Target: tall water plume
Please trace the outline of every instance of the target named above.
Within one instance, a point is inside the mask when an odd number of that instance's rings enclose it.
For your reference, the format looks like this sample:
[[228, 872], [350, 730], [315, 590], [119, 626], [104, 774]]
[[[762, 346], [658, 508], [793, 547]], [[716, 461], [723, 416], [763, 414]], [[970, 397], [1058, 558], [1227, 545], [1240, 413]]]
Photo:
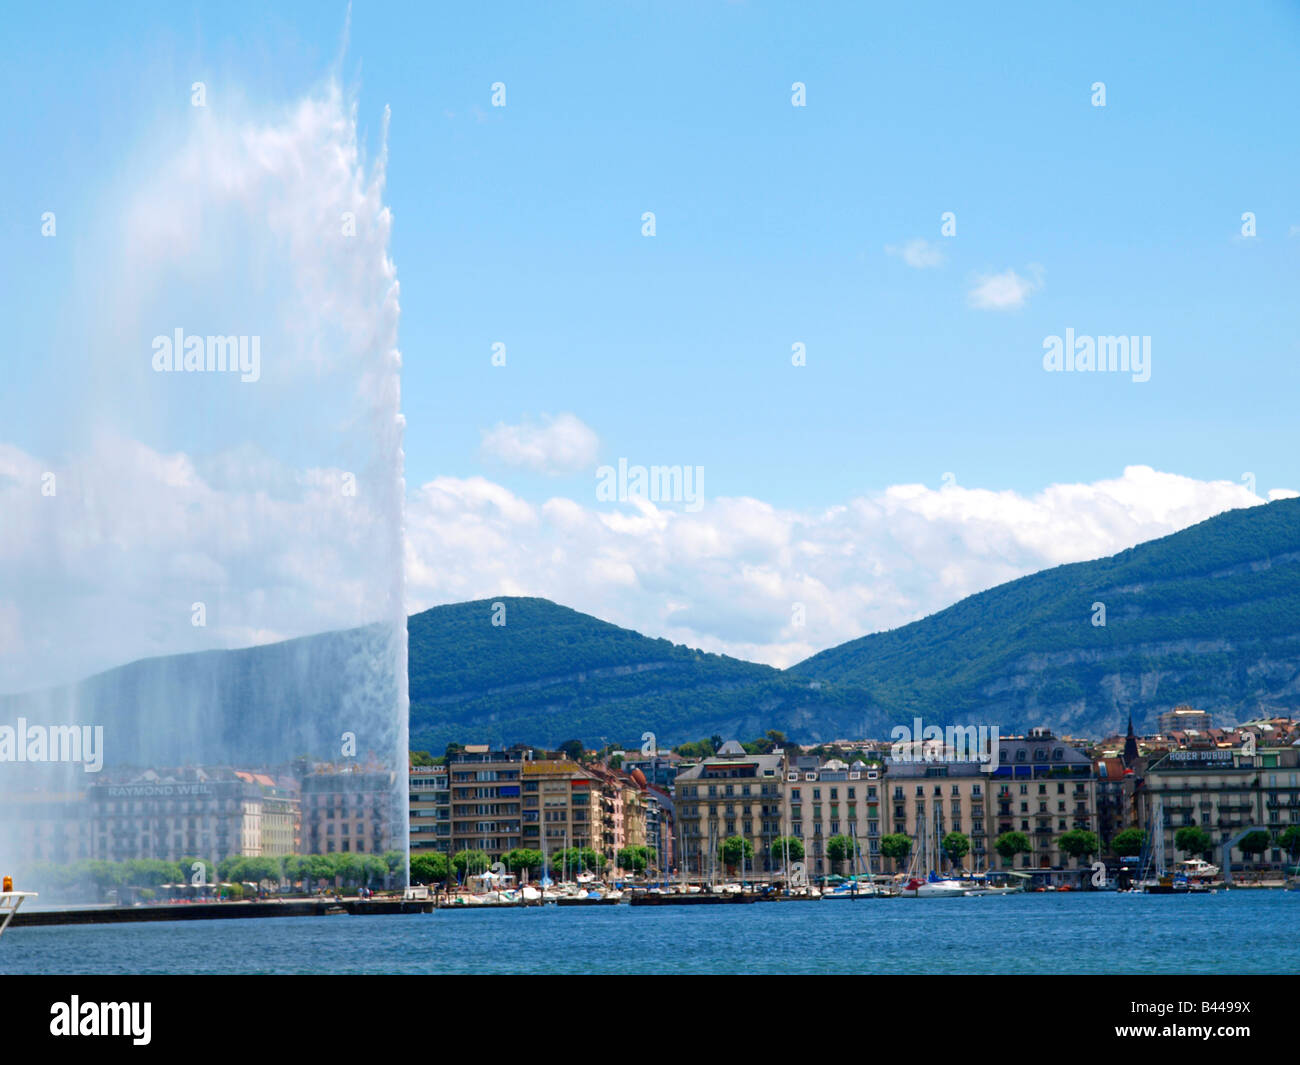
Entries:
[[[400, 411], [399, 288], [388, 250], [392, 217], [384, 203], [387, 113], [369, 161], [354, 100], [334, 77], [286, 106], [262, 110], [239, 101], [234, 86], [206, 85], [202, 107], [187, 92], [91, 180], [108, 182], [91, 219], [61, 232], [76, 248], [63, 320], [51, 324], [48, 411], [41, 438], [7, 439], [0, 410], [0, 693], [0, 866], [113, 857], [113, 831], [135, 832], [131, 851], [208, 855], [218, 843], [190, 839], [183, 816], [160, 825], [118, 820], [141, 791], [96, 791], [102, 784], [262, 773], [283, 794], [294, 762], [301, 774], [371, 770], [388, 780], [385, 844], [407, 854], [407, 642], [403, 570], [403, 419]], [[69, 761], [18, 761], [46, 726], [102, 728], [103, 766], [96, 773]], [[328, 840], [328, 849], [357, 850], [351, 834]], [[372, 851], [379, 828], [366, 823], [364, 852]], [[5, 757], [6, 726], [18, 743]], [[304, 833], [310, 796], [300, 794]]]

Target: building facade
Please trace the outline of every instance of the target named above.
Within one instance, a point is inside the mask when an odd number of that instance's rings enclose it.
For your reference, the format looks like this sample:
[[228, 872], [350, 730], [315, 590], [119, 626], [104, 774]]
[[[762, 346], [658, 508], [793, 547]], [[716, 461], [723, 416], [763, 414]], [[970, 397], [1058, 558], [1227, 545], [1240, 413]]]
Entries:
[[723, 872], [717, 851], [724, 838], [742, 835], [753, 847], [752, 867], [746, 872], [770, 873], [778, 866], [771, 853], [771, 844], [781, 836], [784, 816], [785, 754], [748, 755], [737, 742], [724, 743], [718, 754], [680, 771], [676, 779], [677, 847], [680, 868], [689, 876], [710, 877]]

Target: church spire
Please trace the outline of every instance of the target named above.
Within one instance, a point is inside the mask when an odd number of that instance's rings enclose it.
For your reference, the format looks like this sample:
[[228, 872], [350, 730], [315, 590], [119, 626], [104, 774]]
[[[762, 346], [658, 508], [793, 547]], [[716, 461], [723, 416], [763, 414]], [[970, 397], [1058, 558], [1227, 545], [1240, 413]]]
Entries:
[[1138, 747], [1131, 714], [1129, 714], [1127, 734], [1124, 749], [1123, 760], [1126, 768], [1131, 768], [1136, 762], [1139, 756]]

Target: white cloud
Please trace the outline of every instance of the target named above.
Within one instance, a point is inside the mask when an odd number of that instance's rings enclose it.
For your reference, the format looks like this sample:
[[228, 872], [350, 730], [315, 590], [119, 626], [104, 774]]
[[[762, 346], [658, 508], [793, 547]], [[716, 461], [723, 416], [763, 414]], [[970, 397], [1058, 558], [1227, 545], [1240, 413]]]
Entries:
[[[605, 506], [557, 496], [535, 505], [487, 478], [438, 478], [412, 491], [406, 511], [405, 555], [408, 609], [505, 594], [542, 596], [653, 636], [784, 667], [841, 641], [907, 623], [996, 584], [1063, 563], [1101, 557], [1235, 508], [1264, 502], [1237, 482], [1206, 482], [1134, 465], [1112, 480], [1050, 485], [1036, 493], [904, 484], [818, 510], [787, 509], [753, 498], [715, 498], [697, 513], [648, 503]], [[42, 498], [38, 487], [45, 464], [15, 448], [0, 446], [0, 511], [8, 516], [0, 557], [0, 691], [75, 676], [147, 655], [245, 644], [354, 624], [358, 605], [373, 603], [371, 545], [385, 535], [385, 519], [338, 493], [339, 469], [265, 470], [267, 461], [242, 448], [239, 456], [274, 484], [294, 487], [275, 494], [212, 481], [184, 454], [161, 454], [129, 440], [105, 440], [93, 460], [60, 477], [57, 498]], [[193, 600], [207, 601], [209, 629], [191, 629], [188, 610]], [[794, 604], [804, 604], [805, 626], [793, 625]], [[1272, 490], [1268, 499], [1294, 497], [1293, 490]], [[68, 639], [89, 625], [93, 640]]]
[[597, 434], [572, 413], [563, 413], [554, 417], [543, 415], [540, 423], [530, 420], [514, 425], [501, 423], [483, 435], [482, 450], [485, 456], [513, 467], [519, 467], [550, 475], [578, 472], [595, 466], [599, 447]]
[[885, 247], [886, 253], [900, 257], [908, 267], [919, 269], [937, 267], [945, 261], [945, 255], [939, 246], [921, 238], [915, 238], [901, 246], [889, 245]]
[[[420, 560], [408, 573], [408, 602], [412, 611], [443, 603], [508, 593], [542, 596], [654, 636], [784, 667], [837, 642], [913, 621], [973, 593], [1047, 567], [1104, 556], [1186, 527], [1228, 509], [1263, 503], [1238, 483], [1200, 481], [1135, 465], [1118, 477], [1089, 484], [1054, 484], [1033, 495], [953, 486], [900, 485], [820, 511], [787, 510], [752, 498], [714, 498], [697, 514], [650, 504], [603, 507], [555, 497], [536, 509], [508, 493], [495, 497], [466, 481], [443, 477], [423, 487], [407, 510], [408, 558]], [[804, 603], [806, 626], [792, 625], [793, 604]]]
[[1030, 294], [1042, 287], [1042, 269], [1032, 265], [1029, 270], [1031, 278], [1021, 277], [1014, 269], [1009, 268], [1001, 273], [979, 275], [968, 293], [968, 303], [972, 308], [988, 310], [1012, 310], [1024, 306]]

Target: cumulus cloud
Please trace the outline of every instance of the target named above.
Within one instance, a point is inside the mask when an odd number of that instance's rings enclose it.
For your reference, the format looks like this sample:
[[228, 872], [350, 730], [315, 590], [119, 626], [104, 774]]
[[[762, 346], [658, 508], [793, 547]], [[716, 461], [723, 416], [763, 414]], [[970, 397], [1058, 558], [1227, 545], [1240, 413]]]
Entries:
[[[1112, 480], [1049, 485], [1037, 493], [907, 483], [819, 509], [790, 509], [748, 497], [714, 498], [699, 512], [651, 503], [603, 504], [560, 496], [533, 503], [485, 477], [438, 477], [411, 492], [406, 511], [405, 558], [409, 610], [500, 595], [539, 595], [653, 636], [784, 667], [843, 640], [908, 623], [994, 585], [1055, 565], [1101, 557], [1262, 499], [1237, 482], [1206, 482], [1134, 465]], [[272, 460], [241, 447], [237, 458], [279, 491], [251, 491], [226, 477], [227, 462], [200, 463], [126, 440], [104, 441], [95, 462], [59, 475], [59, 496], [42, 498], [39, 480], [49, 465], [11, 446], [0, 446], [0, 511], [8, 516], [0, 562], [0, 691], [17, 689], [19, 680], [78, 675], [145, 655], [249, 644], [355, 624], [357, 605], [370, 602], [370, 545], [385, 534], [386, 518], [338, 492], [343, 470], [272, 468]], [[209, 629], [190, 627], [190, 604], [207, 601]], [[99, 634], [85, 643], [66, 638], [87, 623]], [[1294, 497], [1295, 491], [1275, 489], [1267, 498]]]
[[[639, 501], [636, 505], [604, 506], [555, 497], [537, 507], [482, 479], [437, 478], [414, 493], [407, 512], [408, 598], [412, 611], [447, 602], [509, 594], [543, 596], [639, 631], [710, 650], [784, 666], [841, 641], [907, 623], [988, 587], [1058, 564], [1101, 557], [1186, 527], [1228, 509], [1261, 504], [1263, 500], [1235, 482], [1204, 482], [1135, 465], [1118, 477], [1089, 484], [1053, 484], [1034, 494], [948, 486], [900, 485], [820, 510], [787, 510], [753, 498], [718, 498], [696, 513]], [[803, 604], [804, 625], [796, 624], [795, 604]]]
[[527, 419], [518, 424], [499, 423], [483, 436], [482, 449], [484, 456], [511, 466], [551, 475], [577, 472], [595, 466], [600, 442], [596, 433], [572, 413], [562, 413], [556, 416], [543, 415], [539, 422]]
[[917, 269], [934, 268], [945, 262], [945, 255], [939, 246], [921, 238], [915, 238], [900, 246], [888, 245], [885, 248], [886, 253], [900, 257], [907, 266]]
[[967, 296], [968, 305], [976, 309], [993, 310], [1013, 310], [1024, 306], [1029, 296], [1042, 287], [1042, 269], [1032, 265], [1029, 269], [1030, 277], [1023, 277], [1011, 268], [997, 274], [978, 275]]

